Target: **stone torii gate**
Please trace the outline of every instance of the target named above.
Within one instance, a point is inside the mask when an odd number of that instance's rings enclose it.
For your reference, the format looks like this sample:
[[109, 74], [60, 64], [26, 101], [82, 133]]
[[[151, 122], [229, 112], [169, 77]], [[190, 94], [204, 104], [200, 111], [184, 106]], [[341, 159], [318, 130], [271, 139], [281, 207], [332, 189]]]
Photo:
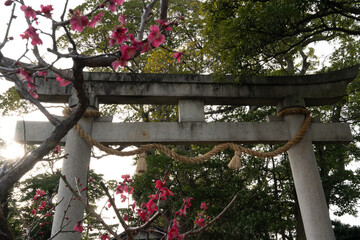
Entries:
[[[231, 105], [276, 106], [278, 110], [291, 107], [320, 106], [334, 103], [346, 94], [346, 86], [358, 75], [358, 65], [351, 68], [324, 74], [287, 77], [252, 77], [244, 80], [239, 84], [234, 83], [229, 76], [225, 82], [217, 83], [210, 76], [150, 74], [85, 73], [86, 86], [91, 96], [91, 104], [95, 109], [99, 103], [110, 104], [179, 104], [179, 122], [143, 123], [113, 123], [106, 116], [96, 119], [83, 117], [80, 121], [80, 125], [91, 137], [104, 144], [141, 145], [148, 143], [179, 144], [214, 144], [226, 142], [241, 143], [285, 143], [297, 133], [304, 119], [303, 115], [289, 115], [282, 118], [270, 117], [268, 122], [261, 123], [249, 122], [223, 123], [206, 123], [204, 115], [204, 105]], [[312, 143], [347, 143], [352, 141], [349, 125], [341, 123], [320, 123], [312, 122], [307, 132], [300, 141], [288, 151], [290, 162], [306, 235], [308, 240], [328, 240], [335, 239], [315, 158]], [[61, 180], [58, 194], [59, 204], [56, 208], [52, 231], [52, 235], [57, 234], [54, 239], [80, 239], [80, 234], [71, 232], [77, 221], [83, 218], [84, 207], [77, 201], [71, 201], [71, 194]], [[75, 186], [77, 178], [85, 187], [91, 148], [72, 129], [62, 141], [65, 145], [65, 152], [69, 154], [63, 165], [62, 172]], [[36, 83], [40, 102], [68, 103], [72, 107], [77, 103], [72, 98], [71, 86], [61, 87], [54, 81], [45, 81], [38, 79]], [[14, 140], [31, 144], [43, 142], [54, 128], [49, 122], [18, 122]], [[64, 212], [70, 220], [65, 220]]]

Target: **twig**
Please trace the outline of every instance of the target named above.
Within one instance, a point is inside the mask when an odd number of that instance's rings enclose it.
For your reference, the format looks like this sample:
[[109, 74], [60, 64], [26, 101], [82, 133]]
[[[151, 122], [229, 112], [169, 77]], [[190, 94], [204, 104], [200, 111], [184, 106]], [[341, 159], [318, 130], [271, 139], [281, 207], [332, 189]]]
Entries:
[[145, 28], [147, 19], [151, 11], [151, 10], [155, 4], [158, 0], [154, 0], [145, 6], [147, 7], [145, 8], [143, 13], [141, 17], [141, 22], [138, 34], [137, 33], [137, 37], [140, 41], [141, 40], [143, 39], [143, 35]]
[[104, 227], [106, 230], [114, 236], [116, 240], [121, 240], [121, 239], [118, 235], [118, 234], [113, 231], [110, 226], [105, 223], [101, 216], [96, 213], [86, 202], [71, 186], [64, 176], [62, 175], [61, 174], [61, 178], [72, 193], [84, 206], [92, 216], [96, 218]]
[[228, 205], [222, 210], [223, 211], [208, 223], [206, 224], [202, 227], [198, 229], [194, 229], [190, 231], [186, 232], [182, 234], [180, 234], [184, 236], [184, 238], [188, 235], [195, 234], [203, 231], [209, 227], [217, 220], [222, 217], [225, 213], [234, 203], [237, 198], [237, 195], [235, 195]]
[[14, 15], [15, 7], [16, 6], [14, 3], [12, 10], [10, 17], [10, 18], [7, 28], [4, 38], [3, 42], [0, 45], [0, 50], [4, 47], [8, 40], [8, 35], [11, 25]]
[[108, 189], [103, 182], [100, 182], [100, 185], [105, 192], [110, 202], [111, 206], [112, 206], [117, 217], [125, 231], [127, 236], [127, 239], [132, 240], [134, 240], [134, 238], [131, 232], [130, 230], [129, 232], [129, 227], [125, 222], [125, 221], [122, 217], [117, 209], [115, 202], [111, 196], [108, 190]]

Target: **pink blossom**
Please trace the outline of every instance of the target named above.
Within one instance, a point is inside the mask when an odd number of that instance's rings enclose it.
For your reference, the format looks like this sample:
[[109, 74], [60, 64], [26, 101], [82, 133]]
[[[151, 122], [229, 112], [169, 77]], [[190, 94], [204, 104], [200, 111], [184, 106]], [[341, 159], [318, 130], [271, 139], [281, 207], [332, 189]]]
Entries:
[[121, 58], [125, 60], [128, 60], [134, 57], [135, 54], [137, 49], [139, 48], [135, 46], [122, 45], [120, 48], [121, 54], [122, 54]]
[[33, 46], [37, 45], [41, 45], [43, 43], [41, 39], [40, 39], [38, 34], [36, 33], [37, 29], [36, 29], [30, 25], [29, 24], [29, 28], [24, 32], [24, 34], [19, 35], [23, 38], [21, 39], [27, 39], [31, 38], [32, 39], [31, 43]]
[[124, 214], [123, 217], [123, 218], [125, 221], [129, 221], [130, 217], [128, 214]]
[[205, 224], [205, 220], [201, 217], [199, 217], [199, 218], [195, 220], [195, 222], [198, 226], [203, 227]]
[[209, 203], [201, 203], [200, 209], [205, 210], [209, 207], [206, 207], [210, 204]]
[[35, 215], [37, 211], [36, 209], [32, 209], [32, 215]]
[[121, 59], [123, 58], [118, 58], [118, 59], [112, 62], [112, 66], [115, 71], [119, 66], [125, 67], [127, 64], [127, 60]]
[[44, 17], [51, 18], [52, 13], [50, 12], [54, 10], [53, 9], [52, 5], [49, 5], [45, 6], [41, 5], [40, 8], [41, 6], [41, 13], [42, 13], [46, 16]]
[[160, 189], [164, 186], [164, 182], [160, 181], [161, 180], [156, 180], [156, 183], [155, 188]]
[[125, 202], [127, 198], [125, 195], [121, 194], [120, 196], [121, 200], [121, 202]]
[[108, 9], [113, 12], [116, 11], [116, 5], [120, 5], [125, 1], [123, 0], [109, 0], [109, 5]]
[[36, 19], [36, 15], [37, 15], [35, 11], [29, 6], [22, 5], [20, 8], [23, 12], [24, 10], [25, 16], [28, 20], [29, 19], [31, 18]]
[[186, 215], [186, 211], [191, 205], [191, 201], [194, 199], [191, 197], [189, 198], [183, 199], [184, 203], [184, 208], [182, 209], [180, 209], [179, 215]]
[[71, 82], [67, 80], [62, 78], [57, 74], [56, 73], [57, 78], [55, 79], [59, 82], [59, 86], [68, 86], [66, 85], [71, 84]]
[[132, 45], [135, 46], [142, 46], [143, 44], [143, 42], [134, 37], [134, 35], [130, 33], [128, 35], [130, 39]]
[[124, 188], [124, 191], [127, 193], [132, 194], [134, 189], [133, 187], [130, 187], [126, 185]]
[[101, 12], [100, 13], [93, 17], [89, 23], [89, 27], [92, 28], [96, 25], [97, 22], [99, 22], [104, 14], [105, 13]]
[[130, 182], [131, 178], [129, 174], [124, 174], [126, 175], [121, 175], [121, 177], [124, 181], [125, 182]]
[[107, 234], [109, 233], [105, 233], [101, 235], [100, 238], [102, 240], [106, 240], [110, 239], [109, 235]]
[[82, 14], [79, 10], [75, 10], [77, 11], [72, 15], [74, 16], [70, 19], [70, 23], [72, 26], [72, 30], [82, 32], [84, 29], [88, 24], [88, 20], [86, 16], [82, 15]]
[[150, 33], [148, 37], [149, 40], [152, 40], [152, 45], [153, 47], [157, 47], [165, 42], [165, 36], [161, 34], [160, 34], [159, 30], [159, 26], [157, 25], [151, 25], [150, 28]]
[[174, 238], [174, 237], [178, 237], [179, 236], [178, 231], [178, 224], [176, 219], [173, 219], [173, 224], [168, 233], [168, 240], [170, 240]]
[[36, 194], [40, 196], [44, 196], [46, 194], [45, 191], [38, 189], [36, 190]]
[[80, 233], [84, 230], [83, 225], [81, 223], [77, 223], [74, 227], [73, 229], [74, 231], [78, 231]]
[[147, 40], [143, 43], [143, 44], [142, 48], [141, 53], [144, 53], [149, 51], [150, 52], [152, 51], [151, 42]]
[[13, 2], [13, 0], [8, 0], [6, 1], [5, 1], [4, 5], [6, 6], [10, 6]]
[[123, 183], [120, 183], [120, 185], [117, 185], [116, 189], [116, 191], [117, 189], [116, 194], [122, 194], [124, 191], [124, 187], [127, 186]]
[[33, 83], [33, 81], [30, 75], [29, 76], [29, 72], [28, 74], [24, 69], [20, 68], [19, 71], [20, 71], [20, 75], [24, 76], [27, 82]]
[[170, 27], [170, 23], [165, 20], [161, 19], [157, 19], [159, 20], [156, 20], [159, 25], [166, 31], [170, 31], [173, 29]]
[[157, 194], [151, 194], [153, 195], [149, 195], [148, 198], [155, 200], [158, 200], [159, 199], [159, 195]]
[[174, 196], [174, 193], [172, 192], [167, 188], [164, 187], [160, 189], [160, 196], [161, 200], [165, 200], [168, 198], [165, 196]]
[[[34, 98], [38, 98], [38, 95], [36, 93], [37, 91], [33, 81], [31, 77], [24, 69], [20, 68], [19, 70], [21, 75], [25, 77], [27, 84], [27, 89], [30, 95], [31, 94]], [[34, 198], [36, 201], [35, 197]]]
[[37, 90], [35, 86], [30, 84], [28, 84], [28, 91], [31, 96], [32, 94], [32, 97], [37, 98], [38, 98]]
[[45, 76], [46, 77], [47, 76], [47, 72], [45, 71], [37, 71], [37, 75], [40, 76]]
[[119, 45], [123, 43], [123, 42], [128, 40], [128, 38], [126, 34], [128, 31], [128, 29], [122, 26], [117, 26], [110, 36], [109, 45], [110, 46], [114, 45], [115, 43], [119, 44]]
[[59, 154], [61, 150], [60, 146], [58, 145], [56, 145], [55, 149], [54, 147], [54, 152], [55, 154]]
[[46, 201], [43, 201], [39, 204], [41, 205], [37, 208], [40, 210], [44, 209], [46, 206]]
[[178, 61], [176, 62], [180, 63], [181, 59], [184, 55], [184, 53], [182, 52], [177, 52], [173, 54], [173, 57]]
[[158, 208], [156, 204], [153, 199], [150, 199], [146, 205], [148, 211], [150, 215], [154, 212], [158, 210]]
[[120, 14], [118, 18], [118, 20], [121, 24], [125, 25], [126, 23], [126, 19], [125, 15], [121, 14]]
[[134, 211], [134, 210], [136, 206], [136, 201], [134, 201], [132, 205], [131, 203], [131, 207], [133, 211]]

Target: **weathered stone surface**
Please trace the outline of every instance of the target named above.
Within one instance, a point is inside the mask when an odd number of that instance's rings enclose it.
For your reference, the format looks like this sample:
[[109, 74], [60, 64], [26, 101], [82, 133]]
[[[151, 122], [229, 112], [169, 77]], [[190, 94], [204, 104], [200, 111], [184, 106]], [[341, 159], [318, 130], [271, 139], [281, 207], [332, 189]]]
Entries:
[[[93, 123], [92, 131], [92, 135], [94, 139], [105, 144], [121, 144], [138, 145], [148, 143], [183, 144], [207, 144], [225, 142], [250, 143], [282, 143], [288, 141], [290, 138], [289, 128], [287, 122], [267, 122], [261, 123], [251, 122], [229, 123], [218, 123], [184, 122], [178, 123], [174, 122], [150, 123], [114, 123], [98, 121]], [[348, 124], [340, 123], [312, 123], [309, 129], [310, 135], [313, 143], [347, 143], [352, 141], [352, 136]], [[24, 122], [18, 121], [14, 138], [18, 142], [24, 142], [24, 131], [26, 134], [26, 142], [30, 144], [35, 144], [40, 143], [48, 137], [53, 127], [50, 123], [42, 122], [25, 122], [26, 131], [23, 130]], [[66, 138], [60, 142], [64, 143]]]
[[[188, 99], [199, 100], [203, 100], [205, 104], [222, 104], [243, 105], [264, 106], [275, 105], [285, 97], [289, 95], [298, 95], [305, 99], [306, 106], [314, 106], [331, 104], [335, 102], [346, 94], [346, 85], [357, 76], [359, 65], [350, 68], [324, 74], [295, 76], [250, 77], [242, 80], [238, 83], [234, 83], [234, 78], [227, 76], [220, 82], [216, 82], [211, 76], [207, 75], [149, 74], [93, 73], [85, 73], [86, 85], [88, 91], [98, 98], [99, 103], [103, 103], [126, 104], [130, 103], [147, 104], [177, 104], [179, 100]], [[62, 102], [66, 103], [71, 94], [71, 85], [64, 87], [59, 87], [57, 81], [53, 80], [54, 76], [49, 73], [49, 81], [46, 82], [39, 78], [35, 80], [37, 87], [40, 101], [49, 102]]]

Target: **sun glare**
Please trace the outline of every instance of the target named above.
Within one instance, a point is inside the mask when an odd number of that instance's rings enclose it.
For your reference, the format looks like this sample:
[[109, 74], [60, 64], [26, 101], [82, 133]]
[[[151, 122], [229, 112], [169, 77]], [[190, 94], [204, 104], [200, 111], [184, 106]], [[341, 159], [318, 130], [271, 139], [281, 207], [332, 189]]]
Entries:
[[9, 161], [18, 159], [24, 155], [24, 150], [22, 145], [12, 142], [6, 144], [0, 148], [0, 154], [1, 158], [2, 158]]

